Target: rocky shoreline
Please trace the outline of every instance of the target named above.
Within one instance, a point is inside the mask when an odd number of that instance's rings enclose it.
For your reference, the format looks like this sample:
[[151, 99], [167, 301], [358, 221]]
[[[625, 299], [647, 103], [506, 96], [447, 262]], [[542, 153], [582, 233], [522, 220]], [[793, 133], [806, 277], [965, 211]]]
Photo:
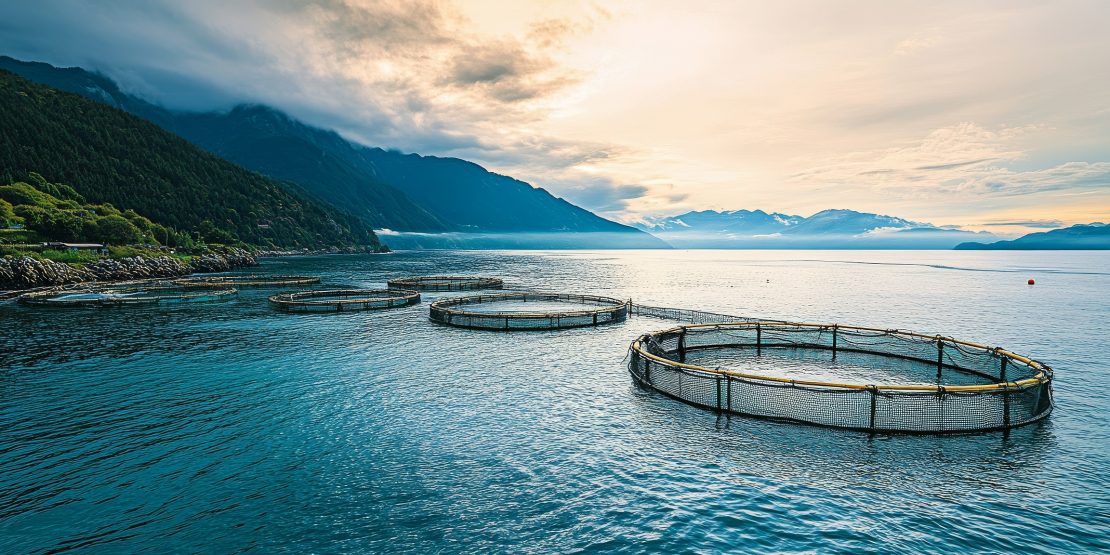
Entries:
[[230, 248], [223, 252], [206, 254], [193, 259], [187, 264], [178, 259], [169, 256], [151, 257], [132, 257], [115, 260], [103, 259], [77, 267], [63, 263], [33, 258], [28, 256], [0, 258], [0, 290], [21, 290], [72, 284], [84, 282], [127, 281], [154, 278], [180, 277], [194, 273], [222, 272], [238, 268], [258, 265], [255, 256], [243, 249]]

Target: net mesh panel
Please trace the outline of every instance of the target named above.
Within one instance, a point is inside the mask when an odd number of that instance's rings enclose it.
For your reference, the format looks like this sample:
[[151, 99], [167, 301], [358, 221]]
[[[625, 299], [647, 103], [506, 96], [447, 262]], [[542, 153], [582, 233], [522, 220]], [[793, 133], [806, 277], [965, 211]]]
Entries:
[[279, 309], [289, 312], [337, 312], [385, 309], [412, 305], [420, 302], [420, 294], [414, 291], [391, 289], [372, 289], [368, 290], [334, 290], [291, 293], [272, 296], [269, 300]]
[[[433, 321], [457, 327], [508, 331], [519, 330], [548, 330], [595, 326], [624, 321], [627, 316], [628, 305], [623, 301], [611, 298], [588, 295], [545, 293], [511, 293], [492, 295], [479, 295], [436, 301], [430, 305], [429, 317]], [[508, 301], [543, 301], [567, 303], [574, 305], [587, 305], [587, 308], [572, 308], [566, 311], [537, 313], [513, 312], [477, 312], [465, 310], [468, 305], [488, 304]]]
[[[959, 343], [949, 338], [915, 336], [902, 332], [847, 329], [837, 326], [748, 324], [679, 328], [646, 335], [633, 345], [629, 369], [638, 383], [693, 405], [737, 414], [852, 429], [885, 432], [950, 433], [1005, 429], [1033, 422], [1047, 416], [1052, 409], [1051, 370], [1045, 366], [1038, 367], [990, 348]], [[910, 372], [913, 379], [936, 385], [939, 361], [940, 385], [917, 386], [924, 390], [891, 389], [882, 385], [838, 386], [834, 384], [818, 385], [734, 375], [714, 369], [685, 367], [681, 363], [688, 351], [720, 349], [755, 357], [764, 349], [800, 349], [828, 351], [830, 356], [841, 352], [874, 355], [890, 361], [890, 367]], [[949, 380], [985, 386], [973, 391], [945, 389]], [[1016, 386], [1012, 382], [1035, 379], [1032, 383]], [[653, 355], [667, 360], [654, 360], [640, 353]]]
[[238, 293], [236, 289], [217, 290], [200, 293], [183, 292], [175, 294], [167, 291], [169, 287], [157, 287], [150, 290], [91, 290], [86, 292], [103, 295], [96, 298], [80, 298], [66, 299], [65, 296], [84, 293], [82, 291], [68, 290], [64, 292], [50, 292], [27, 294], [20, 297], [20, 301], [27, 305], [64, 307], [95, 306], [107, 307], [119, 306], [216, 302], [228, 300]]
[[696, 324], [709, 323], [736, 322], [754, 322], [758, 319], [727, 315], [709, 312], [676, 308], [661, 307], [633, 304], [631, 310], [633, 315], [652, 317]]
[[498, 278], [470, 276], [421, 276], [392, 279], [387, 282], [389, 288], [398, 289], [443, 292], [490, 289], [501, 289], [504, 281]]

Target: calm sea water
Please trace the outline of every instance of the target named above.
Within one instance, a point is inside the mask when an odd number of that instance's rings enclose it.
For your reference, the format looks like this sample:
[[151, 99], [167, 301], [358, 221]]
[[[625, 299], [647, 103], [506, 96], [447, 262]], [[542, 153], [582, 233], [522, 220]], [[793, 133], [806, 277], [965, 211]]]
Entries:
[[1110, 256], [1105, 253], [645, 251], [637, 252], [405, 252], [388, 255], [269, 259], [261, 272], [320, 275], [328, 285], [377, 286], [394, 276], [451, 273], [501, 276], [508, 287], [603, 294], [640, 302], [773, 318], [848, 323], [937, 332], [1008, 348], [1056, 367], [1056, 412], [1046, 421], [1011, 432], [949, 437], [879, 436], [716, 415], [635, 388], [624, 365], [627, 345], [636, 335], [673, 324], [641, 317], [603, 328], [505, 334], [440, 327], [427, 321], [427, 304], [375, 313], [291, 315], [274, 312], [264, 300], [272, 291], [244, 290], [234, 302], [165, 308], [37, 309], [0, 304], [0, 552], [302, 552], [847, 551], [1006, 551], [1065, 553], [1110, 550]]

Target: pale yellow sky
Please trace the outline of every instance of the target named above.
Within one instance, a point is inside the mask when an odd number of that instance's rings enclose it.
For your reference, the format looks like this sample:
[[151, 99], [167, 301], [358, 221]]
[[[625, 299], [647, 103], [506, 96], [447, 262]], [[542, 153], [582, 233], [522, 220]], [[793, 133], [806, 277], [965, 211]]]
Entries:
[[[913, 219], [1002, 231], [1026, 226], [980, 225], [1048, 219], [1071, 223], [1110, 219], [1110, 73], [1109, 4], [838, 2], [606, 3], [603, 9], [590, 2], [515, 3], [510, 10], [495, 2], [459, 3], [459, 9], [488, 35], [516, 34], [538, 20], [563, 19], [579, 23], [556, 56], [559, 63], [582, 72], [582, 81], [548, 100], [534, 130], [575, 142], [620, 145], [619, 154], [564, 169], [568, 173], [648, 186], [648, 194], [629, 200], [621, 215], [668, 214], [687, 209], [761, 208], [805, 215], [831, 206], [889, 213]], [[525, 176], [533, 172], [521, 166], [510, 169]]]
[[64, 6], [45, 1], [3, 8], [20, 27], [3, 28], [14, 56], [100, 69], [133, 91], [173, 107], [208, 109], [245, 101], [272, 104], [312, 124], [331, 127], [365, 144], [465, 158], [540, 186], [608, 217], [629, 221], [699, 209], [761, 209], [805, 216], [826, 208], [851, 208], [944, 225], [1016, 233], [1050, 225], [1110, 220], [1110, 5], [1097, 1], [1006, 1], [556, 2], [320, 0], [316, 2], [216, 1]]

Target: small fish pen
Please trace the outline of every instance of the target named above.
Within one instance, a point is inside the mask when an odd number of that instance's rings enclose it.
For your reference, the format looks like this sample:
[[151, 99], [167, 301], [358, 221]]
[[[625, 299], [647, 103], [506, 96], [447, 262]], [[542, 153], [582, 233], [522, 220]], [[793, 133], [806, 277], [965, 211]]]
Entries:
[[[641, 336], [631, 344], [629, 369], [637, 384], [693, 405], [726, 413], [882, 433], [954, 433], [1008, 429], [1038, 421], [1052, 412], [1052, 370], [1046, 365], [1008, 351], [946, 337], [862, 327], [763, 321], [686, 325]], [[888, 378], [895, 373], [894, 383], [883, 383], [875, 378]]]
[[503, 280], [498, 278], [471, 276], [421, 276], [419, 277], [409, 277], [392, 279], [387, 282], [388, 287], [392, 289], [445, 292], [456, 291], [499, 289], [503, 288]]
[[462, 328], [497, 330], [548, 330], [595, 326], [624, 321], [628, 313], [628, 303], [618, 299], [600, 296], [553, 293], [510, 293], [504, 294], [470, 296], [438, 300], [430, 305], [430, 319], [435, 322]]
[[261, 275], [250, 274], [252, 275], [236, 275], [201, 277], [180, 279], [173, 282], [180, 286], [191, 288], [219, 288], [234, 287], [238, 288], [251, 287], [278, 287], [317, 284], [321, 281], [319, 277], [307, 276]]
[[238, 293], [234, 288], [200, 291], [190, 291], [168, 285], [152, 285], [145, 287], [120, 288], [50, 290], [26, 294], [18, 298], [22, 303], [35, 306], [62, 307], [108, 307], [142, 305], [213, 302], [226, 301]]
[[345, 289], [341, 290], [323, 290], [285, 293], [269, 297], [269, 301], [278, 309], [288, 312], [340, 312], [385, 309], [412, 305], [420, 302], [420, 293], [415, 291], [394, 289]]

